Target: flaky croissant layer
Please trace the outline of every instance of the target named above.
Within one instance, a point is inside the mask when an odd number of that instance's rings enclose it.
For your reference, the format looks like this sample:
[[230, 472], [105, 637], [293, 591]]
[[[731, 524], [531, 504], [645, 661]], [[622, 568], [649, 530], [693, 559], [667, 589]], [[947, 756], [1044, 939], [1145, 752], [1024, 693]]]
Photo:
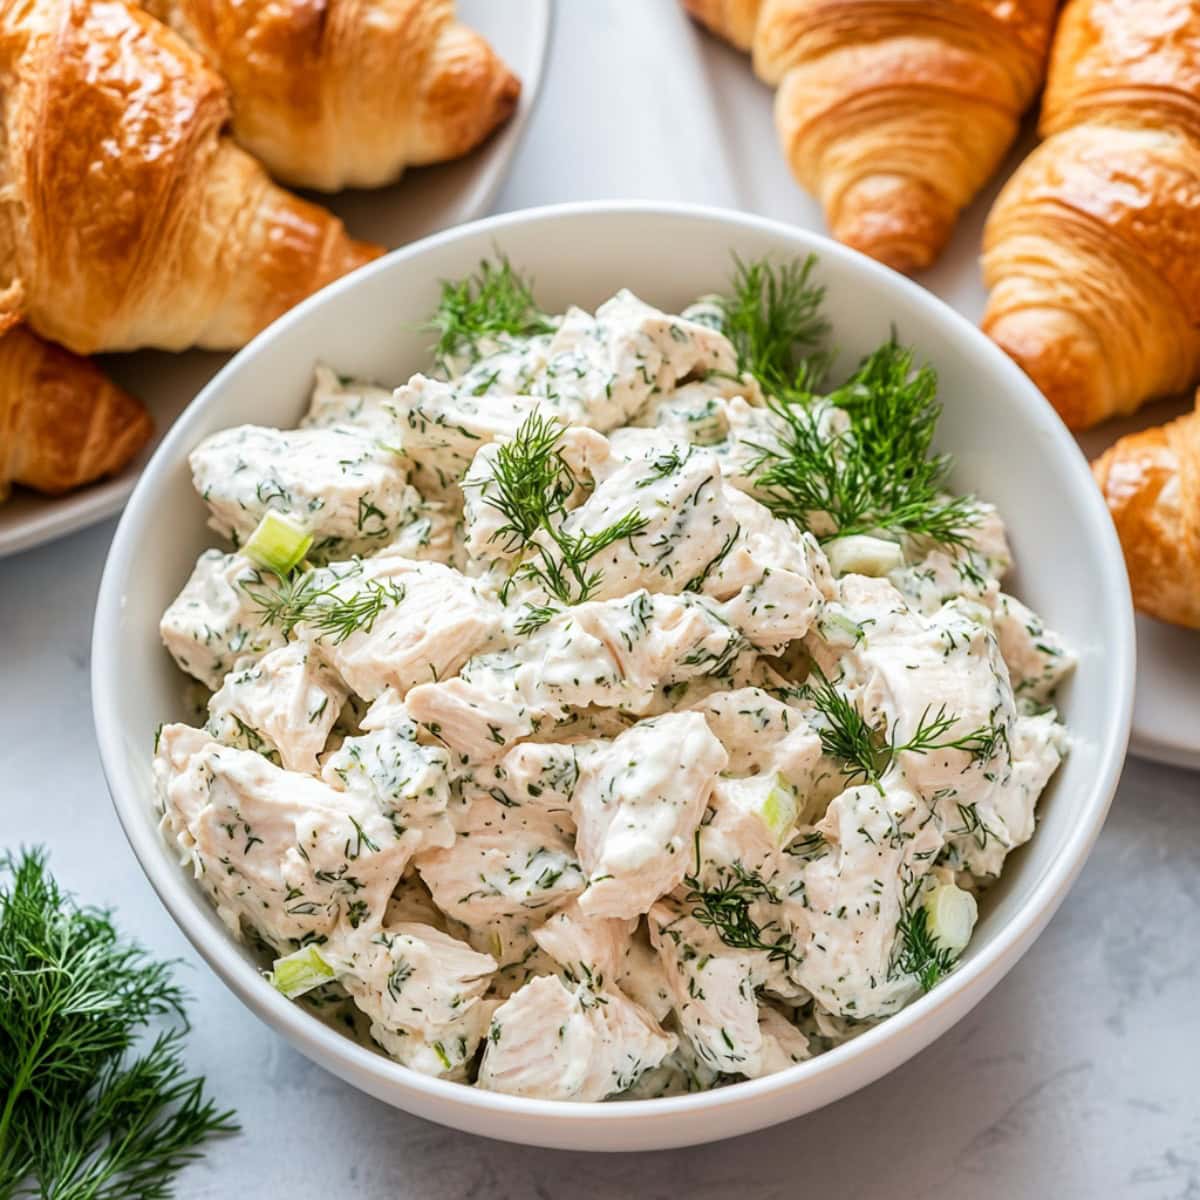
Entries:
[[350, 187], [375, 187], [395, 180], [407, 166], [445, 161], [466, 154], [513, 112], [521, 84], [481, 35], [456, 20], [454, 0], [327, 0], [319, 5], [300, 0], [147, 0], [144, 6], [182, 35], [229, 84], [233, 100], [233, 128], [236, 139], [284, 182], [329, 191]]
[[984, 280], [990, 291], [983, 328], [1026, 370], [1072, 428], [1083, 429], [1116, 414], [1130, 413], [1152, 397], [1184, 390], [1200, 378], [1200, 4], [1180, 0], [1074, 0], [1065, 7], [1056, 36], [1040, 125], [1046, 140], [1020, 167], [998, 197], [985, 229]]
[[1169, 423], [1121, 439], [1093, 464], [1093, 470], [1113, 517], [1126, 559], [1135, 605], [1141, 612], [1168, 622], [1200, 630], [1200, 409]]
[[273, 185], [261, 166], [222, 132], [229, 115], [225, 86], [192, 49], [161, 23], [124, 0], [0, 0], [0, 76], [4, 142], [0, 152], [0, 175], [8, 201], [0, 213], [0, 317], [24, 316], [35, 330], [79, 353], [147, 346], [236, 348], [301, 299], [382, 251], [352, 239], [333, 215]]
[[929, 267], [947, 242], [959, 213], [991, 176], [1016, 135], [1019, 119], [1040, 85], [1056, 0], [765, 0], [683, 0], [691, 14], [738, 46], [752, 47], [756, 72], [777, 90], [775, 115], [783, 150], [798, 181], [821, 200], [831, 232], [841, 240], [903, 271]]
[[13, 483], [51, 494], [62, 493], [121, 470], [145, 444], [153, 431], [150, 417], [142, 405], [106, 378], [97, 366], [41, 340], [20, 327], [0, 336], [0, 500], [7, 496]]

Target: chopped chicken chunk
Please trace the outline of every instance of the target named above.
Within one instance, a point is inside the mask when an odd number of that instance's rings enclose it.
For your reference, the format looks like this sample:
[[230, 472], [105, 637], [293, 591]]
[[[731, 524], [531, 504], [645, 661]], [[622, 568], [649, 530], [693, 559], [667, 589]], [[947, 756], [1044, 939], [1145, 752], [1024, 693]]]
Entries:
[[302, 643], [288, 643], [251, 662], [240, 662], [209, 701], [208, 731], [222, 744], [275, 753], [285, 769], [313, 774], [318, 770], [318, 756], [324, 749], [328, 736], [349, 693], [339, 677]]
[[663, 1032], [648, 1014], [617, 991], [594, 993], [583, 984], [570, 988], [555, 976], [534, 978], [500, 1006], [493, 1015], [478, 1079], [480, 1087], [506, 1094], [552, 1100], [598, 1101], [631, 1087], [644, 1072], [656, 1065], [675, 1048], [675, 1038]]
[[209, 549], [200, 556], [186, 585], [161, 618], [160, 629], [162, 640], [179, 666], [214, 691], [219, 689], [226, 674], [237, 664], [257, 658], [284, 644], [286, 638], [278, 628], [261, 623], [262, 613], [253, 598], [254, 593], [268, 594], [278, 590], [279, 582], [274, 575], [259, 568], [242, 556]]

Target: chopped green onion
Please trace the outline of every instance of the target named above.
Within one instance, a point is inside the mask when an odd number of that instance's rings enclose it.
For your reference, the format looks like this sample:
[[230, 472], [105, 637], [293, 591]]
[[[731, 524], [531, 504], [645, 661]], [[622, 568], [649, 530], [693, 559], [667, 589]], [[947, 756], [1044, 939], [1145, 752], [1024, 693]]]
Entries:
[[798, 814], [798, 808], [794, 794], [777, 774], [774, 783], [758, 810], [758, 814], [769, 832], [776, 846], [781, 848], [794, 829]]
[[839, 577], [850, 573], [873, 577], [884, 577], [892, 570], [904, 565], [903, 550], [898, 543], [868, 535], [853, 535], [831, 541], [825, 547], [832, 570]]
[[332, 980], [337, 973], [320, 954], [316, 946], [310, 945], [278, 959], [274, 962], [270, 980], [273, 986], [288, 998], [293, 999]]
[[291, 518], [273, 510], [266, 513], [244, 547], [244, 553], [256, 563], [282, 577], [287, 576], [304, 558], [312, 544], [313, 537]]
[[844, 613], [830, 607], [821, 614], [818, 624], [820, 636], [829, 644], [837, 646], [855, 646], [863, 636], [863, 628]]
[[978, 911], [975, 896], [951, 883], [938, 885], [928, 892], [923, 901], [927, 916], [928, 931], [937, 946], [957, 956], [962, 953], [968, 943], [976, 923]]

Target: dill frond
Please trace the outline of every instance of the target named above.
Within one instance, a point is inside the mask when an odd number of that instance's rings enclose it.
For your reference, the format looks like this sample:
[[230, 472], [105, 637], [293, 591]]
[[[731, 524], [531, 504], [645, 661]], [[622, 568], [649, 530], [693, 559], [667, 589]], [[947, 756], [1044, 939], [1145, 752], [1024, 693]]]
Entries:
[[730, 295], [713, 298], [721, 313], [721, 329], [736, 349], [739, 371], [753, 375], [770, 395], [784, 395], [807, 390], [808, 385], [818, 379], [827, 362], [821, 346], [829, 327], [821, 312], [825, 289], [811, 281], [817, 258], [810, 255], [806, 260], [773, 264], [767, 258], [746, 262], [736, 257]]
[[440, 302], [425, 328], [439, 335], [432, 352], [444, 367], [457, 359], [465, 359], [471, 364], [481, 356], [480, 342], [504, 336], [525, 337], [552, 332], [555, 326], [550, 317], [539, 309], [533, 295], [531, 283], [512, 267], [506, 256], [499, 254], [495, 261], [482, 260], [478, 272], [459, 281], [442, 281]]
[[[967, 545], [971, 527], [978, 523], [978, 506], [972, 497], [946, 495], [950, 458], [932, 452], [932, 440], [942, 408], [936, 399], [937, 375], [927, 366], [916, 368], [912, 351], [891, 340], [869, 355], [845, 384], [821, 398], [810, 392], [772, 393], [768, 402], [784, 430], [777, 446], [757, 446], [756, 482], [773, 512], [827, 541], [833, 538], [884, 531], [953, 546]], [[822, 416], [831, 407], [848, 416], [848, 427], [840, 431]]]
[[493, 490], [484, 500], [504, 516], [504, 523], [491, 537], [500, 541], [506, 553], [529, 555], [515, 566], [500, 593], [505, 600], [515, 578], [535, 582], [563, 605], [585, 603], [599, 587], [603, 573], [587, 568], [589, 561], [617, 542], [637, 536], [649, 524], [635, 508], [601, 531], [570, 533], [563, 527], [568, 515], [566, 504], [579, 482], [559, 451], [563, 428], [558, 421], [535, 412], [525, 419], [512, 439], [497, 449], [491, 479], [478, 481], [474, 486], [492, 485]]
[[181, 1028], [161, 1032], [146, 1050], [136, 1049], [144, 1030], [160, 1017], [184, 1021], [184, 993], [171, 979], [172, 963], [152, 961], [140, 947], [121, 939], [107, 910], [79, 906], [57, 886], [39, 849], [0, 858], [0, 906], [0, 1198], [35, 1194], [79, 1200], [128, 1200], [169, 1197], [174, 1174], [199, 1155], [201, 1143], [211, 1135], [236, 1130], [232, 1112], [218, 1110], [205, 1094], [203, 1080], [185, 1075]]

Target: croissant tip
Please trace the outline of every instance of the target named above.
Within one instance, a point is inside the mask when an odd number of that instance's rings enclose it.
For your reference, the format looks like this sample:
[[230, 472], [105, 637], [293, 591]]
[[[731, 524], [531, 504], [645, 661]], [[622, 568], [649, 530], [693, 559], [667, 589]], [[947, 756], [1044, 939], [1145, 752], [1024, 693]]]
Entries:
[[880, 237], [862, 236], [855, 232], [839, 232], [835, 230], [835, 237], [844, 244], [905, 275], [913, 275], [931, 266], [936, 259], [940, 249], [903, 236]]
[[1092, 339], [1074, 315], [1057, 310], [1023, 309], [993, 316], [985, 313], [982, 330], [1025, 372], [1072, 430], [1081, 431], [1094, 425], [1108, 413], [1107, 407], [1099, 400]]
[[910, 274], [931, 266], [949, 238], [956, 215], [952, 205], [924, 181], [893, 175], [865, 176], [851, 184], [839, 197], [828, 216], [831, 231], [838, 240], [899, 271]]
[[381, 245], [344, 236], [340, 243], [330, 255], [325, 264], [323, 283], [328, 283], [347, 275], [377, 259], [387, 252], [387, 248]]

